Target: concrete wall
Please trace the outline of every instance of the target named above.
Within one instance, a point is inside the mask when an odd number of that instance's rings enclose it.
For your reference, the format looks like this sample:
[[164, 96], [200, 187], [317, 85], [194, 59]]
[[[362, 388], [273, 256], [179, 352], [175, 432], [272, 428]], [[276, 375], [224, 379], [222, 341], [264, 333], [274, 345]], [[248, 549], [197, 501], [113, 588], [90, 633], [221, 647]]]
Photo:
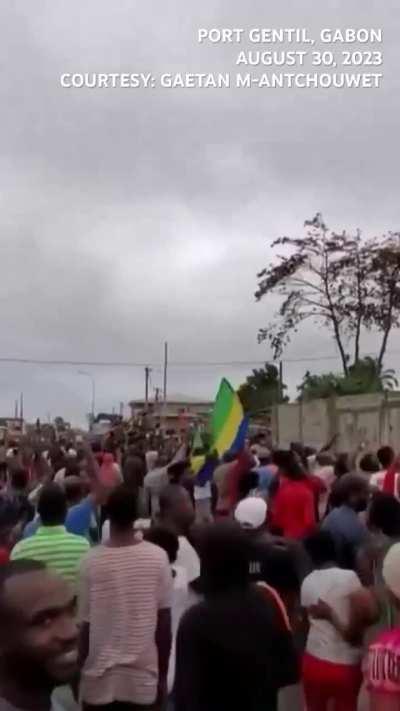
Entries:
[[319, 447], [326, 443], [333, 435], [339, 434], [335, 447], [337, 451], [347, 451], [355, 449], [362, 442], [373, 448], [377, 448], [383, 444], [390, 444], [398, 451], [400, 443], [400, 392], [352, 396], [281, 405], [276, 408], [272, 418], [274, 437], [281, 447], [286, 447], [294, 440], [315, 447]]

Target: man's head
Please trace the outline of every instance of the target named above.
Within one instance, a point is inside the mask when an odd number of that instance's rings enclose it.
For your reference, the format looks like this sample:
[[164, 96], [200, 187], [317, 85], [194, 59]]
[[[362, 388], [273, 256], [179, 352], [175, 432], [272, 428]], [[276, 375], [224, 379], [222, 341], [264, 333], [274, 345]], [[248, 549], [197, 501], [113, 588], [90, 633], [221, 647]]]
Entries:
[[317, 569], [328, 563], [335, 563], [336, 559], [336, 551], [334, 539], [328, 531], [318, 531], [304, 540], [303, 545], [313, 564]]
[[77, 670], [77, 627], [75, 615], [75, 597], [65, 580], [47, 571], [42, 563], [32, 561], [23, 560], [13, 562], [0, 569], [0, 672], [3, 686], [17, 689], [21, 688], [33, 697], [35, 693], [49, 692], [57, 685], [67, 683], [72, 680]]
[[368, 473], [374, 473], [378, 472], [380, 468], [380, 464], [378, 459], [374, 454], [366, 453], [362, 458], [359, 464], [361, 471]]
[[294, 450], [278, 450], [273, 453], [273, 461], [283, 475], [292, 480], [299, 480], [304, 478], [305, 474], [297, 451], [293, 449]]
[[335, 462], [334, 457], [330, 454], [325, 452], [321, 452], [316, 455], [316, 461], [319, 466], [322, 467], [332, 466], [333, 467]]
[[161, 492], [159, 501], [160, 509], [160, 520], [167, 525], [171, 525], [176, 530], [177, 534], [186, 534], [193, 523], [195, 518], [193, 503], [187, 490], [183, 487], [177, 484], [169, 484]]
[[77, 504], [82, 500], [84, 493], [84, 486], [85, 482], [78, 476], [69, 476], [64, 479], [63, 484], [63, 490], [64, 488], [67, 504], [67, 509]]
[[134, 522], [137, 514], [137, 501], [130, 488], [124, 484], [120, 484], [111, 493], [108, 499], [107, 508], [110, 522], [111, 532], [123, 533], [132, 531]]
[[384, 493], [377, 493], [373, 498], [369, 511], [368, 520], [369, 527], [373, 530], [378, 531], [391, 538], [400, 538], [400, 502], [392, 495]]
[[23, 467], [19, 467], [12, 468], [10, 474], [10, 479], [12, 488], [18, 491], [24, 492], [28, 486], [29, 478], [28, 472]]
[[349, 454], [346, 452], [342, 452], [337, 455], [335, 463], [334, 468], [335, 477], [339, 479], [350, 472], [349, 459]]
[[361, 476], [354, 474], [344, 474], [336, 484], [337, 505], [345, 504], [357, 512], [365, 511], [368, 505], [369, 495], [369, 489], [368, 482]]
[[204, 532], [200, 547], [201, 571], [201, 582], [205, 595], [213, 595], [228, 592], [234, 589], [243, 589], [249, 584], [250, 544], [245, 533], [238, 525], [231, 521], [222, 521], [208, 527]]
[[382, 446], [377, 452], [377, 457], [381, 466], [384, 470], [389, 468], [393, 462], [395, 457], [395, 454], [393, 450], [390, 446]]
[[160, 547], [167, 553], [170, 564], [172, 564], [176, 562], [179, 547], [179, 543], [177, 535], [169, 529], [163, 526], [154, 526], [144, 532], [144, 539]]
[[58, 484], [53, 483], [44, 486], [40, 494], [38, 505], [38, 512], [43, 526], [55, 526], [64, 525], [67, 512], [67, 503], [65, 493]]
[[259, 447], [257, 455], [261, 466], [266, 466], [272, 463], [272, 458], [270, 450], [265, 447]]

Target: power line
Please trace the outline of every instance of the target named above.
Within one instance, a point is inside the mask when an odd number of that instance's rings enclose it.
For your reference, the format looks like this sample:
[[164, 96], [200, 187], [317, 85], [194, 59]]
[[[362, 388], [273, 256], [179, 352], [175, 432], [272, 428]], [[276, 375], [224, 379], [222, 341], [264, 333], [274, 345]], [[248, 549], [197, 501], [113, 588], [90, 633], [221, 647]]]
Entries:
[[[78, 367], [82, 366], [95, 367], [143, 368], [150, 367], [160, 372], [163, 366], [159, 363], [124, 361], [83, 361], [73, 360], [51, 359], [7, 357], [0, 357], [0, 363], [35, 365], [66, 366]], [[168, 367], [242, 367], [261, 365], [276, 362], [268, 359], [258, 360], [252, 360], [210, 361], [169, 361]], [[340, 355], [322, 355], [318, 356], [304, 356], [296, 358], [282, 358], [283, 363], [302, 363], [339, 360]], [[387, 352], [387, 355], [395, 355], [400, 353], [399, 349], [394, 349]], [[376, 357], [377, 354], [372, 352], [364, 354], [368, 356]]]

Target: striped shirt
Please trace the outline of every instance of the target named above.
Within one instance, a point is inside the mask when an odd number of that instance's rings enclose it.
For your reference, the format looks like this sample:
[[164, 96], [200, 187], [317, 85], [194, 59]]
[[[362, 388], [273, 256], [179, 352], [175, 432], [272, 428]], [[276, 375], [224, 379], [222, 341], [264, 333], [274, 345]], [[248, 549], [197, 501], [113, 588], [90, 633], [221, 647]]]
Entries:
[[161, 548], [143, 540], [130, 546], [116, 547], [101, 545], [91, 550], [82, 562], [79, 591], [79, 621], [89, 623], [90, 651], [81, 674], [81, 692], [83, 701], [92, 705], [103, 705], [118, 701], [151, 706], [156, 700], [158, 679], [158, 658], [155, 635], [159, 610], [171, 607], [173, 578], [166, 554]]
[[42, 562], [51, 570], [55, 571], [74, 585], [76, 585], [81, 559], [90, 549], [88, 541], [83, 537], [68, 533], [64, 526], [40, 526], [34, 535], [17, 543], [11, 554], [11, 560], [29, 559]]

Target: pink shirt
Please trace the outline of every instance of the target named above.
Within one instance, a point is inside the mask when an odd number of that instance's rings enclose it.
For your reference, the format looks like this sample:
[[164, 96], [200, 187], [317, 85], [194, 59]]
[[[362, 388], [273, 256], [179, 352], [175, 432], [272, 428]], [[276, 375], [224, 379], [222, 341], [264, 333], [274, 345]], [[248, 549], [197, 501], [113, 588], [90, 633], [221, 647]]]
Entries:
[[101, 545], [91, 551], [85, 558], [81, 566], [79, 603], [81, 621], [90, 624], [89, 655], [84, 665], [81, 682], [82, 699], [85, 703], [96, 705], [109, 704], [116, 700], [145, 705], [153, 704], [157, 696], [158, 673], [158, 658], [155, 638], [158, 610], [171, 607], [172, 589], [172, 575], [166, 553], [160, 548], [148, 542], [143, 541], [130, 546], [116, 547]]
[[400, 697], [400, 628], [395, 628], [381, 634], [369, 648], [366, 672], [368, 687], [371, 692], [375, 692], [395, 694]]

